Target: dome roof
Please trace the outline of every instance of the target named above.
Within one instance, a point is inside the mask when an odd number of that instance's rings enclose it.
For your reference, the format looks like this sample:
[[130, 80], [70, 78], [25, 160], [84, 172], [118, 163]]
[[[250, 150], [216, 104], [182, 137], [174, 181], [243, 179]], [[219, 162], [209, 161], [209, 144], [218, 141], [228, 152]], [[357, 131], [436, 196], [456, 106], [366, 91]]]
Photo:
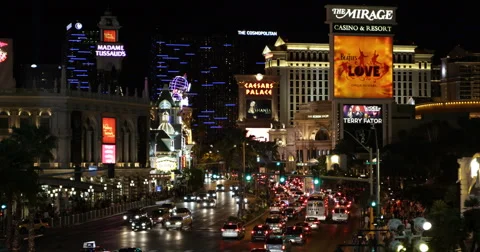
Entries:
[[171, 135], [173, 135], [175, 132], [175, 130], [173, 126], [169, 123], [161, 123], [158, 128], [159, 130], [163, 130], [166, 134]]

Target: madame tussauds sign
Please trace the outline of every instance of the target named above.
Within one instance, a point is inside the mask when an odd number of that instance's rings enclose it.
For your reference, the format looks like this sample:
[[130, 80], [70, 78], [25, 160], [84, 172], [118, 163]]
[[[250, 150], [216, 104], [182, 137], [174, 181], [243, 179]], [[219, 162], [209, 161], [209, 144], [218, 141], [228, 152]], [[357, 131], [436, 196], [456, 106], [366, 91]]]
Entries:
[[334, 22], [338, 23], [343, 22], [349, 22], [354, 21], [360, 23], [370, 23], [391, 24], [395, 24], [395, 16], [396, 7], [376, 7], [354, 6], [333, 6], [327, 5], [327, 22]]

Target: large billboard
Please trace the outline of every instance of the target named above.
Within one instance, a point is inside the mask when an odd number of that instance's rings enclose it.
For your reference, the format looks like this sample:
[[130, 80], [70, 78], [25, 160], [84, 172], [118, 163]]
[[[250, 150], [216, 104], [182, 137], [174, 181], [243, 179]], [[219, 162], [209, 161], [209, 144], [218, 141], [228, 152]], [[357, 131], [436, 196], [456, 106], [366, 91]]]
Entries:
[[13, 39], [8, 39], [0, 38], [0, 88], [4, 89], [8, 89], [15, 88], [15, 84], [13, 76]]
[[343, 120], [345, 124], [382, 124], [382, 105], [343, 105]]
[[111, 118], [106, 117], [102, 118], [102, 143], [107, 144], [115, 144], [116, 142], [116, 118]]
[[272, 118], [272, 101], [270, 100], [247, 99], [246, 103], [247, 111], [247, 119], [268, 119]]
[[393, 38], [389, 36], [334, 36], [334, 56], [333, 60], [334, 74], [334, 98], [392, 98], [393, 92]]

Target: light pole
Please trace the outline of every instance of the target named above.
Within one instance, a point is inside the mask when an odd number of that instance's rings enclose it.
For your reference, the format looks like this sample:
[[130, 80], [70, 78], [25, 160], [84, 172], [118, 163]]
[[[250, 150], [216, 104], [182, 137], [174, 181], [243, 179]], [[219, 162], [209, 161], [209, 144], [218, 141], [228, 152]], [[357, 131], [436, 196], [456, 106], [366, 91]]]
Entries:
[[[374, 195], [373, 184], [373, 149], [370, 147], [368, 147], [363, 144], [355, 137], [349, 132], [345, 130], [344, 131], [344, 132], [351, 136], [355, 141], [367, 151], [369, 152], [369, 176], [370, 192], [370, 196], [372, 196]], [[377, 171], [377, 175], [378, 177], [378, 173]], [[377, 182], [378, 184], [378, 179]]]
[[[381, 206], [380, 202], [381, 198], [380, 193], [381, 193], [380, 182], [380, 162], [381, 164], [380, 155], [380, 150], [378, 142], [377, 130], [372, 123], [372, 129], [373, 129], [375, 134], [376, 148], [376, 174], [377, 184], [376, 182], [377, 188], [377, 193], [376, 191], [377, 199], [377, 203]], [[380, 216], [381, 211], [381, 207], [377, 207], [377, 216]]]
[[242, 166], [241, 183], [242, 192], [240, 196], [239, 207], [239, 215], [241, 219], [243, 216], [244, 203], [245, 191], [246, 193], [245, 187], [245, 183], [244, 178], [246, 171], [246, 143], [244, 140], [242, 143]]

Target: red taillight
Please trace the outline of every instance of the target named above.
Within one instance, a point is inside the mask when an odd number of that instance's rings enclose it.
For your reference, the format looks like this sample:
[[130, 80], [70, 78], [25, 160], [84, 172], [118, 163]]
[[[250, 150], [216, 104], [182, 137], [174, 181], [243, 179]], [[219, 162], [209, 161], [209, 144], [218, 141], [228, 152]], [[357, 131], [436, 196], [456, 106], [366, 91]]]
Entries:
[[221, 231], [224, 232], [226, 230], [222, 228]]
[[254, 231], [251, 231], [251, 234], [254, 234]]
[[237, 228], [237, 229], [234, 230], [237, 232], [239, 232], [241, 230]]
[[309, 230], [309, 227], [304, 228], [307, 230]]
[[303, 238], [303, 236], [304, 235], [300, 234], [300, 238]]
[[267, 249], [267, 247], [268, 246], [264, 245], [264, 249]]
[[285, 245], [282, 245], [282, 250], [285, 250]]

